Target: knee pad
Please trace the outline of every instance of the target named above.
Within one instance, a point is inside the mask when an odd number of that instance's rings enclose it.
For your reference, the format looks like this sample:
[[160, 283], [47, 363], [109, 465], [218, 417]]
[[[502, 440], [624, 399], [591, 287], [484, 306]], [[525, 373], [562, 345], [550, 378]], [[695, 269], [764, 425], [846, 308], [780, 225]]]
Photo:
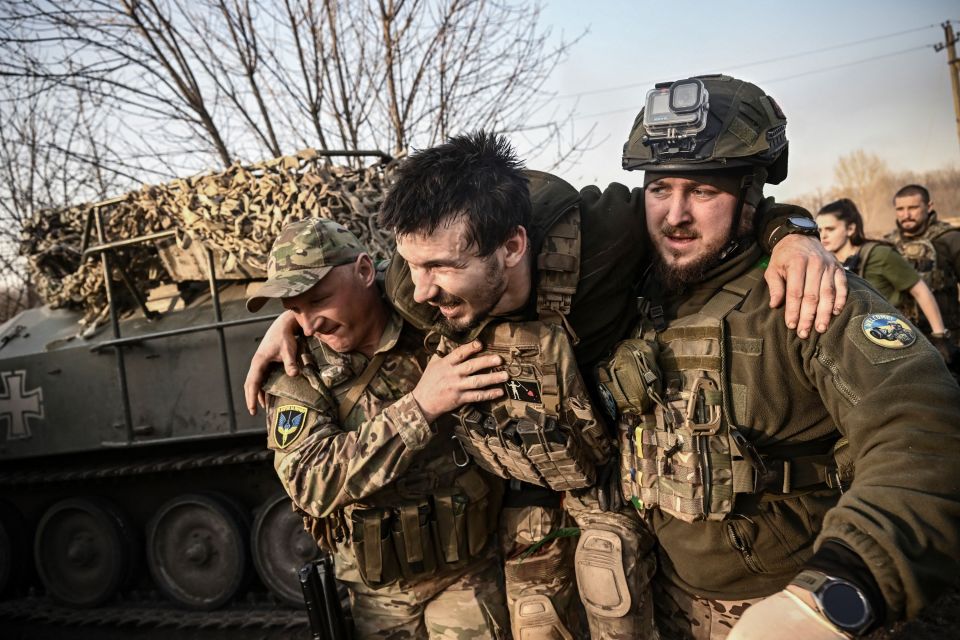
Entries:
[[529, 595], [517, 599], [514, 605], [513, 628], [513, 636], [515, 640], [573, 640], [572, 636], [561, 621], [551, 600], [546, 595]]
[[631, 596], [625, 573], [623, 558], [623, 544], [618, 534], [608, 531], [593, 529], [586, 529], [581, 534], [575, 556], [576, 577], [582, 601], [589, 614], [607, 618], [618, 618], [627, 614], [631, 607]]

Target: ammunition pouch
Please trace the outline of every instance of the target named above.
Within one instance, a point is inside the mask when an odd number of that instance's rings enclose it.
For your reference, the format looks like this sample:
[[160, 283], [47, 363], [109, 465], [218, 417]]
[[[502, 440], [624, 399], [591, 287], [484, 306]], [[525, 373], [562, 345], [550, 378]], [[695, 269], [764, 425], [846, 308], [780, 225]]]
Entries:
[[352, 532], [351, 540], [360, 575], [366, 585], [372, 588], [388, 586], [396, 581], [399, 575], [399, 569], [390, 533], [392, 513], [388, 508], [356, 508], [350, 515]]
[[818, 487], [841, 485], [848, 471], [840, 471], [834, 455], [764, 455], [734, 426], [726, 395], [725, 316], [741, 303], [763, 273], [756, 269], [724, 286], [698, 313], [678, 319], [659, 332], [645, 326], [644, 337], [622, 341], [608, 364], [598, 371], [598, 379], [615, 404], [619, 414], [618, 434], [621, 450], [621, 485], [624, 495], [639, 509], [657, 508], [683, 521], [725, 520], [733, 511], [737, 494], [764, 494], [764, 500]]
[[357, 507], [350, 514], [353, 548], [361, 578], [368, 587], [377, 588], [388, 586], [401, 577], [405, 580], [419, 580], [435, 574], [464, 567], [482, 555], [495, 528], [495, 516], [499, 508], [499, 494], [495, 493], [476, 469], [471, 469], [456, 478], [452, 486], [435, 489], [430, 496], [402, 501], [395, 507]]
[[[505, 387], [505, 396], [500, 400], [462, 407], [457, 416], [454, 433], [479, 466], [496, 475], [562, 491], [591, 486], [595, 481], [596, 467], [608, 458], [611, 446], [603, 423], [594, 412], [577, 368], [569, 336], [562, 325], [533, 321], [521, 323], [502, 323], [488, 326], [480, 336], [485, 352], [500, 355], [504, 362], [502, 366], [511, 376]], [[440, 349], [452, 349], [455, 345], [443, 338]]]

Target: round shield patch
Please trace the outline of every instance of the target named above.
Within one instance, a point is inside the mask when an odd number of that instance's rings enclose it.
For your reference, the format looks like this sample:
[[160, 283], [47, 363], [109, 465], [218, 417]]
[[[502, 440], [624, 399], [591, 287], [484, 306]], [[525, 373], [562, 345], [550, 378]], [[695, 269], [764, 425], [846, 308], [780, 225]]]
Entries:
[[905, 320], [889, 314], [870, 314], [863, 320], [862, 329], [865, 336], [874, 343], [885, 348], [894, 349], [901, 349], [912, 345], [916, 340], [916, 334], [914, 330]]

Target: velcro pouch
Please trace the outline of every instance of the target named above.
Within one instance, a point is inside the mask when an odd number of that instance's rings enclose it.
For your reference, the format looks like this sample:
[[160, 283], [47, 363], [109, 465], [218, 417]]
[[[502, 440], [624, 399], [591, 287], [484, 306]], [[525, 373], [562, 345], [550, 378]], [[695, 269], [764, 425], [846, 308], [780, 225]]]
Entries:
[[390, 534], [391, 510], [378, 508], [363, 508], [354, 510], [351, 514], [352, 544], [361, 578], [366, 585], [374, 589], [384, 587], [394, 583], [399, 578], [399, 570], [393, 543]]
[[406, 579], [421, 578], [435, 573], [437, 569], [431, 529], [431, 508], [427, 499], [403, 501], [399, 507], [393, 508], [392, 537], [401, 575]]

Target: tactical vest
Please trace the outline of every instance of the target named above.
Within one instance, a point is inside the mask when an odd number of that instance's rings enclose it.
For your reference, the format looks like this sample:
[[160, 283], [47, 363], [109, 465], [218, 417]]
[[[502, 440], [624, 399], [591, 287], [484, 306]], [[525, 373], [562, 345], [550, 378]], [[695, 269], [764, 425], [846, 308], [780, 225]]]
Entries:
[[[502, 369], [510, 373], [503, 399], [462, 407], [458, 414], [454, 432], [464, 448], [480, 466], [497, 475], [563, 491], [591, 486], [596, 480], [596, 468], [609, 458], [611, 444], [603, 423], [595, 413], [578, 368], [573, 349], [574, 333], [566, 319], [579, 278], [580, 222], [579, 207], [573, 206], [565, 211], [546, 233], [537, 261], [537, 320], [522, 322], [490, 322], [478, 336], [484, 346], [484, 353], [496, 353], [504, 359]], [[458, 345], [443, 337], [438, 350], [445, 353]]]
[[767, 492], [785, 494], [819, 485], [840, 486], [840, 479], [832, 455], [775, 459], [760, 454], [731, 421], [732, 412], [727, 390], [726, 316], [740, 305], [764, 273], [759, 269], [754, 269], [724, 286], [698, 313], [679, 318], [657, 332], [648, 316], [637, 337], [621, 342], [608, 364], [597, 370], [601, 394], [617, 409], [621, 454], [622, 492], [639, 510], [657, 508], [683, 521], [722, 520], [732, 513], [737, 495]]
[[[906, 237], [897, 230], [886, 237], [893, 242], [897, 250], [918, 273], [938, 299], [947, 328], [955, 326], [960, 322], [960, 318], [949, 317], [954, 305], [943, 305], [942, 296], [955, 301], [957, 297], [957, 274], [947, 267], [943, 256], [938, 256], [934, 241], [945, 233], [956, 228], [944, 222], [933, 220], [921, 236]], [[912, 323], [926, 326], [923, 316], [913, 296], [903, 296], [899, 308]]]

